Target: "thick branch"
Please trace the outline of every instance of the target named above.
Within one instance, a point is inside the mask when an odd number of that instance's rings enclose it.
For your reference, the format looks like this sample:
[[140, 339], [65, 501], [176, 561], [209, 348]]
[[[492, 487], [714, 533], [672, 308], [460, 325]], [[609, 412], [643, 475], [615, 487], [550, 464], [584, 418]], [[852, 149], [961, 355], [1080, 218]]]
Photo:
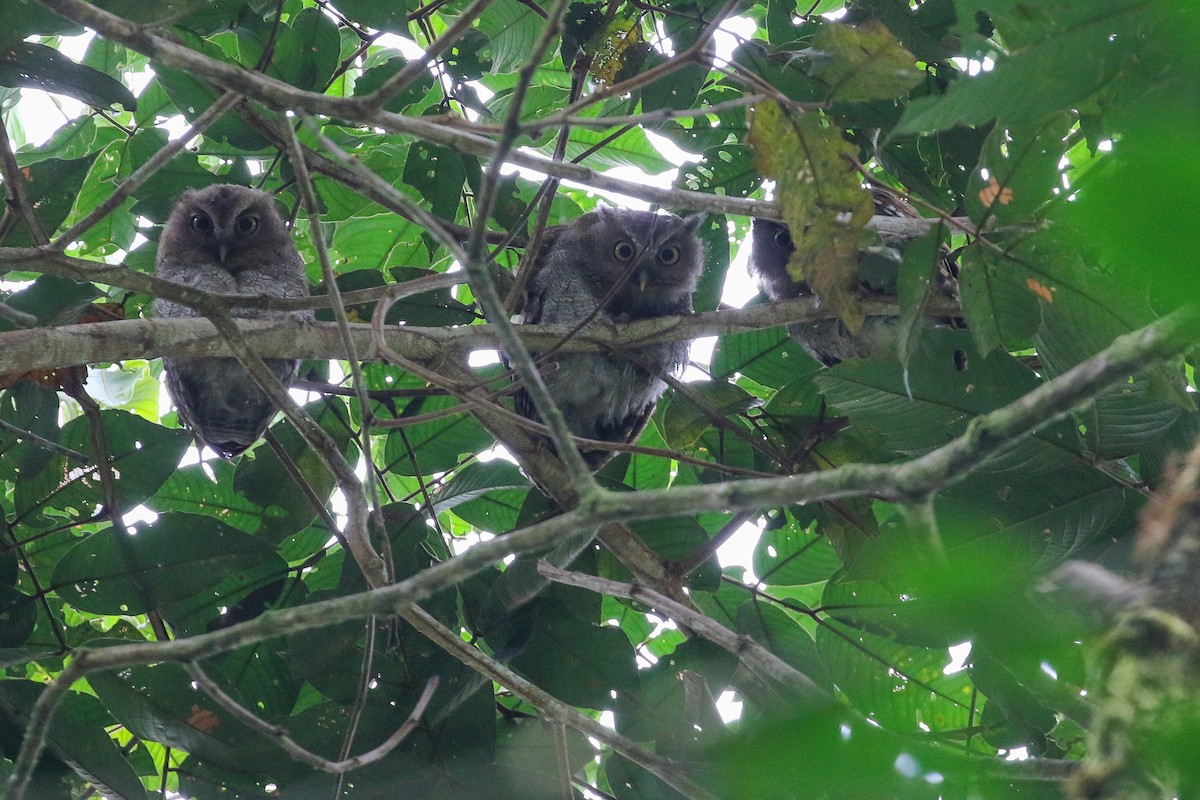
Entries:
[[[30, 329], [0, 333], [0, 374], [159, 356], [230, 356], [230, 350], [217, 335], [211, 323], [201, 318], [137, 319]], [[649, 319], [620, 325], [588, 327], [564, 342], [567, 326], [519, 325], [515, 331], [528, 348], [538, 350], [561, 344], [561, 352], [596, 352], [633, 347], [651, 342], [677, 341], [763, 329], [797, 322], [831, 318], [829, 310], [815, 308], [812, 298], [801, 298], [781, 303], [684, 316]], [[237, 326], [260, 355], [269, 358], [346, 359], [350, 356], [335, 323], [300, 323], [236, 319]], [[388, 347], [416, 362], [442, 359], [448, 351], [495, 350], [502, 346], [493, 326], [484, 324], [450, 328], [388, 325], [383, 332]], [[372, 347], [371, 325], [362, 322], [347, 327], [361, 359], [380, 360]], [[871, 314], [896, 314], [895, 304], [872, 302], [865, 306]], [[940, 307], [928, 313], [944, 313]]]

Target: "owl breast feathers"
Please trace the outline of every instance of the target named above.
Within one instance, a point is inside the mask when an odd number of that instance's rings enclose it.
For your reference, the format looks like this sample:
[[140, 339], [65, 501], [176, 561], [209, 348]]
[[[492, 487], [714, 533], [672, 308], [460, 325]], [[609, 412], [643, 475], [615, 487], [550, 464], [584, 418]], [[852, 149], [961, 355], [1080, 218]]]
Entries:
[[[238, 185], [216, 185], [183, 194], [163, 227], [155, 272], [159, 277], [210, 292], [219, 293], [300, 297], [309, 295], [305, 266], [270, 194]], [[276, 408], [236, 359], [223, 358], [165, 357], [166, 385], [181, 418], [200, 441], [227, 459], [239, 454], [261, 437]], [[313, 320], [313, 311], [282, 312], [257, 309], [232, 309], [233, 317]], [[286, 387], [298, 372], [299, 360], [270, 359], [265, 362]], [[189, 307], [158, 298], [153, 305], [157, 317], [192, 317], [198, 314]]]
[[[586, 321], [622, 322], [691, 312], [691, 297], [703, 268], [703, 247], [695, 232], [703, 218], [699, 215], [682, 219], [676, 216], [645, 211], [601, 208], [548, 232], [526, 292], [521, 322], [578, 326]], [[577, 436], [613, 442], [636, 440], [665, 386], [662, 376], [678, 371], [687, 361], [688, 343], [683, 341], [648, 345], [613, 354], [551, 353], [544, 360], [533, 354], [550, 394], [563, 413], [570, 431]], [[538, 418], [523, 389], [515, 395], [519, 412], [532, 419]], [[612, 455], [610, 451], [585, 450], [584, 459], [595, 469]]]
[[[852, 334], [840, 320], [834, 319], [791, 324], [788, 328], [790, 336], [799, 343], [817, 360], [828, 367], [850, 358], [896, 358], [900, 334], [898, 316], [868, 316], [859, 331]], [[786, 266], [795, 248], [788, 226], [771, 220], [753, 219], [749, 270], [760, 279], [765, 294], [774, 301], [813, 295], [807, 283], [792, 277]], [[900, 237], [882, 237], [881, 246], [865, 250], [859, 254], [858, 274], [861, 288], [894, 294], [897, 271], [902, 259], [902, 252], [908, 241]], [[948, 252], [943, 252], [930, 291], [939, 296], [957, 299], [956, 265]], [[873, 195], [876, 216], [920, 217], [909, 205], [880, 190], [874, 190]], [[927, 324], [962, 327], [962, 319], [935, 319]]]

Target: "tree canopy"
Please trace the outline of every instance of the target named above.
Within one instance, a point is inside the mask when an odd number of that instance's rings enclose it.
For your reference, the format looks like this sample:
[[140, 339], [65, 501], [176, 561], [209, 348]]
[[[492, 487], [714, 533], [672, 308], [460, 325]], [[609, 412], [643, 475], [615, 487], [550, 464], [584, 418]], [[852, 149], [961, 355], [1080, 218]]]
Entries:
[[[428, 3], [349, 0], [4, 0], [0, 38], [0, 176], [7, 201], [0, 219], [0, 481], [0, 772], [9, 798], [615, 798], [619, 800], [839, 798], [1184, 797], [1200, 791], [1197, 566], [1195, 355], [1194, 141], [1200, 126], [1200, 13], [1187, 2], [1132, 0], [434, 0]], [[571, 329], [510, 323], [544, 232], [604, 203], [702, 213], [706, 263], [691, 315]], [[645, 432], [592, 477], [559, 436], [513, 415], [512, 388], [536, 374], [530, 351], [626, 352], [633, 343], [703, 339], [716, 342], [661, 399]], [[307, 267], [314, 296], [291, 301], [206, 294], [153, 276], [159, 229], [184, 190], [220, 183], [251, 184], [277, 196]], [[264, 440], [236, 460], [200, 459], [161, 391], [161, 355], [301, 358], [302, 402], [288, 401]], [[787, 221], [796, 243], [795, 269], [822, 297], [723, 305], [723, 286], [741, 281], [751, 217]], [[787, 324], [836, 316], [853, 328], [868, 314], [899, 316], [900, 356], [821, 366], [788, 336]], [[83, 103], [40, 142], [19, 98], [30, 88]], [[862, 294], [854, 277], [869, 255], [901, 239], [900, 265], [879, 294]], [[234, 320], [231, 309], [314, 307], [314, 325]], [[931, 271], [947, 256], [958, 265], [959, 306], [929, 293]], [[921, 218], [871, 217], [872, 189], [914, 207]], [[718, 552], [734, 536], [749, 540], [749, 566], [723, 566]], [[154, 319], [156, 296], [198, 309], [202, 319]], [[922, 324], [950, 314], [965, 321], [955, 329]], [[80, 59], [60, 51], [92, 32]]]

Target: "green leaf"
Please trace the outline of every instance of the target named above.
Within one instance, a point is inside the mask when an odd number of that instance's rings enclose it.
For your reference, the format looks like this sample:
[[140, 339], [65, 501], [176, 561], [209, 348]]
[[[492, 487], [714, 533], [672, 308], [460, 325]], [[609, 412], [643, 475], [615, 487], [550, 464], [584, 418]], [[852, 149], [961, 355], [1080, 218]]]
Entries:
[[388, 436], [384, 452], [387, 469], [403, 475], [427, 474], [447, 470], [457, 465], [462, 455], [475, 454], [493, 442], [492, 437], [456, 399], [442, 396], [413, 399], [407, 405], [401, 417], [429, 414], [450, 409], [455, 411], [432, 420], [393, 430]]
[[[96, 157], [94, 153], [83, 158], [68, 160], [56, 158], [45, 159], [20, 170], [26, 182], [25, 190], [27, 199], [46, 234], [52, 236], [71, 210], [78, 188]], [[0, 235], [0, 245], [7, 247], [29, 247], [37, 244], [22, 221]]]
[[[369, 68], [355, 81], [354, 94], [359, 97], [369, 95], [378, 89], [389, 79], [404, 69], [408, 64], [407, 60], [399, 55]], [[404, 89], [398, 92], [381, 107], [385, 110], [398, 113], [423, 99], [433, 86], [433, 78], [427, 71], [421, 70]]]
[[675, 181], [676, 187], [737, 197], [747, 196], [761, 184], [761, 176], [757, 173], [753, 161], [753, 149], [743, 144], [722, 144], [704, 149], [698, 162], [688, 161], [683, 164]]
[[472, 463], [456, 473], [449, 483], [432, 498], [436, 514], [452, 508], [458, 517], [480, 529], [494, 533], [508, 532], [516, 527], [521, 507], [530, 488], [530, 482], [515, 465], [499, 459], [485, 463]]
[[[540, 38], [544, 24], [541, 16], [528, 7], [514, 0], [496, 0], [489, 4], [479, 18], [477, 27], [490, 38], [492, 59], [491, 71], [499, 73], [511, 72], [527, 64]], [[553, 49], [547, 51], [546, 58], [553, 55]]]
[[37, 608], [32, 598], [10, 586], [0, 585], [0, 648], [17, 647], [25, 643], [34, 631], [38, 614]]
[[731, 378], [735, 373], [743, 375], [765, 386], [776, 388], [818, 372], [822, 367], [788, 336], [784, 328], [780, 327], [741, 333], [727, 334], [719, 338], [713, 353], [710, 371], [714, 378]]
[[148, 507], [158, 512], [176, 511], [211, 516], [248, 533], [254, 533], [264, 522], [264, 510], [233, 489], [234, 465], [224, 460], [215, 460], [181, 468], [172, 473], [153, 496], [145, 501]]
[[806, 529], [789, 515], [786, 525], [765, 529], [754, 550], [753, 570], [761, 581], [769, 585], [800, 585], [814, 583], [829, 579], [842, 564], [827, 537]]
[[313, 91], [322, 91], [338, 65], [340, 49], [340, 36], [336, 25], [320, 8], [305, 8], [287, 25], [282, 27], [277, 39], [269, 73], [301, 89]]
[[1129, 493], [1114, 480], [1088, 467], [1070, 466], [1056, 470], [1053, 481], [1015, 471], [1000, 478], [994, 475], [972, 475], [941, 492], [934, 503], [948, 550], [956, 551], [954, 558], [965, 563], [983, 559], [986, 563], [1004, 565], [1015, 577], [1049, 571], [1067, 559], [1079, 556], [1091, 544], [1105, 535], [1124, 509]]
[[118, 103], [131, 112], [136, 109], [136, 98], [122, 83], [96, 69], [77, 64], [46, 45], [27, 42], [19, 42], [0, 47], [0, 86], [27, 87], [69, 96], [96, 107], [104, 109]]
[[[47, 738], [48, 749], [70, 766], [96, 790], [109, 797], [119, 797], [125, 800], [145, 799], [148, 795], [138, 776], [115, 742], [105, 731], [115, 723], [99, 701], [87, 694], [69, 692], [56, 703]], [[7, 680], [0, 683], [0, 707], [26, 722], [45, 687], [32, 681]]]
[[[930, 328], [906, 369], [898, 363], [859, 360], [844, 362], [816, 378], [830, 404], [851, 419], [852, 424], [866, 426], [881, 434], [887, 446], [901, 453], [915, 455], [931, 451], [964, 432], [971, 419], [1011, 402], [1040, 385], [1038, 378], [1005, 352], [993, 352], [981, 358], [969, 347], [965, 332]], [[1076, 458], [1079, 451], [1078, 435], [1069, 423], [1059, 421], [1043, 426], [1031, 436], [1011, 444], [986, 462], [983, 468], [990, 471], [1055, 469]]]
[[[474, 312], [451, 297], [448, 289], [410, 295], [392, 304], [384, 321], [388, 325], [401, 324], [425, 326], [446, 326], [468, 324], [476, 319]], [[337, 276], [338, 289], [342, 292], [381, 287], [387, 284], [383, 276], [377, 269], [360, 269]], [[371, 322], [377, 305], [373, 302], [347, 305], [346, 310], [351, 321]], [[403, 267], [396, 267], [390, 271], [398, 284], [437, 274], [433, 271]], [[317, 309], [317, 320], [333, 321], [333, 314], [331, 309]]]
[[[182, 750], [192, 757], [210, 759], [238, 771], [255, 772], [266, 764], [272, 764], [275, 778], [282, 780], [303, 770], [297, 763], [281, 757], [281, 751], [260, 734], [247, 728], [198, 688], [180, 665], [163, 663], [151, 666], [139, 665], [119, 671], [98, 672], [89, 677], [89, 684], [114, 717], [136, 736], [146, 741], [157, 742]], [[239, 699], [236, 689], [232, 693], [235, 699]]]
[[450, 149], [418, 140], [410, 146], [403, 173], [403, 181], [418, 191], [429, 205], [432, 212], [445, 219], [455, 219], [466, 176], [464, 156]]
[[599, 710], [613, 707], [612, 691], [621, 692], [633, 689], [639, 682], [633, 650], [623, 632], [618, 627], [604, 626], [564, 613], [560, 609], [558, 613], [543, 613], [529, 643], [512, 661], [513, 667], [547, 691], [572, 705]]
[[380, 30], [404, 34], [408, 34], [408, 16], [418, 5], [407, 0], [403, 2], [378, 2], [378, 0], [339, 0], [338, 10], [355, 22]]
[[[1153, 364], [1119, 384], [1099, 393], [1082, 414], [1089, 449], [1102, 458], [1110, 459], [1131, 456], [1164, 435], [1185, 410], [1195, 408], [1191, 394], [1181, 391], [1187, 382], [1178, 364]], [[1058, 291], [1055, 302], [1047, 305], [1043, 313], [1044, 321], [1037, 337], [1038, 351], [1048, 375], [1057, 376], [1101, 351], [1114, 339], [1153, 319], [1150, 309], [1139, 311], [1130, 305], [1120, 309], [1120, 317], [1110, 310], [1112, 299], [1120, 296], [1105, 275], [1080, 270], [1075, 292]]]
[[1060, 114], [1039, 120], [1035, 125], [995, 127], [985, 141], [977, 169], [972, 172], [965, 196], [967, 213], [979, 224], [992, 221], [1001, 225], [1025, 222], [1053, 198], [1054, 192], [1061, 184], [1059, 163], [1062, 158], [1062, 143], [1074, 121], [1070, 115]]
[[[839, 690], [847, 696], [858, 710], [883, 727], [898, 732], [915, 734], [923, 729], [938, 732], [959, 730], [970, 725], [972, 686], [967, 674], [962, 671], [949, 675], [944, 672], [951, 660], [946, 648], [928, 649], [901, 645], [882, 636], [848, 627], [838, 622], [829, 621], [818, 627], [816, 639], [818, 650], [830, 675], [834, 676]], [[826, 596], [825, 603], [835, 607], [843, 603], [842, 591]], [[869, 602], [869, 596], [860, 596], [859, 602]]]
[[[168, 429], [123, 411], [103, 410], [101, 417], [112, 470], [119, 478], [115, 486], [117, 498], [122, 510], [132, 509], [154, 493], [176, 468], [191, 439], [184, 431]], [[52, 509], [84, 515], [104, 502], [97, 468], [93, 465], [82, 467], [74, 460], [56, 454], [45, 469], [18, 482], [14, 497], [17, 514], [22, 518], [37, 510]], [[89, 418], [80, 416], [63, 425], [59, 443], [79, 453], [93, 453]]]
[[819, 54], [813, 58], [811, 74], [830, 84], [830, 99], [840, 101], [861, 101], [902, 95], [922, 80], [925, 75], [915, 66], [915, 60], [882, 23], [872, 20], [854, 27], [830, 22], [819, 27], [812, 44]]
[[111, 527], [86, 538], [68, 552], [55, 568], [54, 581], [62, 598], [81, 610], [102, 614], [139, 614], [202, 595], [213, 609], [229, 597], [212, 589], [235, 577], [237, 588], [253, 587], [258, 581], [283, 572], [287, 567], [266, 541], [249, 535], [207, 516], [167, 513], [127, 538]]
[[741, 634], [752, 638], [787, 663], [832, 693], [834, 689], [833, 679], [819, 653], [813, 636], [804, 628], [797, 624], [796, 611], [789, 612], [777, 605], [760, 602], [750, 602], [739, 606], [737, 617], [737, 631]]
[[[390, 214], [375, 216], [353, 218], [337, 226], [332, 245], [338, 260], [339, 271], [346, 272], [397, 264], [412, 265], [411, 255], [425, 250], [421, 240], [422, 229], [414, 224]], [[352, 280], [367, 280], [366, 276]]]
[[960, 300], [968, 327], [980, 352], [987, 352], [1001, 345], [1017, 348], [1029, 341], [1041, 322], [1042, 300], [1054, 291], [1043, 282], [1042, 276], [1029, 270], [1024, 263], [1008, 259], [984, 243], [978, 242], [965, 249], [961, 256], [959, 279]]
[[663, 437], [671, 447], [686, 448], [693, 446], [705, 430], [712, 426], [714, 417], [718, 419], [738, 414], [758, 402], [741, 387], [721, 381], [688, 384], [689, 394], [678, 393], [674, 395], [663, 416]]
[[[243, 493], [248, 500], [268, 510], [257, 534], [276, 542], [305, 528], [312, 522], [317, 512], [306, 493], [301, 491], [290, 471], [284, 467], [275, 451], [271, 447], [259, 446], [252, 451], [253, 458], [243, 456], [238, 464], [233, 483], [234, 489]], [[316, 454], [287, 419], [270, 428], [282, 449], [291, 460], [300, 477], [318, 498], [327, 498], [336, 482], [322, 458]], [[354, 448], [344, 405], [337, 401], [311, 403], [306, 409], [316, 422], [322, 427], [345, 456], [349, 457]]]
[[[1095, 19], [1078, 19], [1073, 30], [1057, 31], [1044, 27], [1035, 41], [1009, 54], [990, 52], [996, 63], [993, 69], [955, 81], [944, 96], [919, 98], [910, 105], [899, 124], [892, 130], [892, 136], [948, 129], [956, 125], [979, 125], [995, 119], [1002, 125], [1032, 123], [1052, 114], [1073, 108], [1112, 81], [1119, 70], [1126, 68], [1131, 49], [1139, 46], [1139, 36], [1130, 32], [1128, 20], [1123, 20], [1103, 3], [1074, 6]], [[960, 19], [964, 19], [965, 9], [958, 8]]]
[[[51, 275], [41, 275], [29, 285], [3, 299], [6, 305], [34, 316], [39, 325], [48, 326], [72, 324], [77, 321], [101, 293], [93, 284], [75, 282], [67, 278]], [[0, 321], [0, 330], [15, 330], [17, 326], [6, 319]]]
[[[641, 127], [633, 127], [610, 139], [614, 132], [582, 127], [573, 127], [570, 132], [566, 152], [568, 158], [574, 160], [588, 153], [580, 163], [593, 168], [602, 169], [631, 166], [652, 174], [661, 173], [674, 167], [650, 141]], [[554, 147], [553, 142], [542, 149], [549, 156]]]
[[[161, 87], [166, 93], [175, 107], [189, 122], [193, 122], [199, 115], [212, 106], [222, 93], [187, 71], [168, 67], [152, 60], [151, 66]], [[206, 130], [205, 137], [214, 141], [225, 141], [233, 146], [251, 151], [267, 147], [269, 143], [265, 138], [235, 113], [226, 113]], [[201, 54], [222, 61], [227, 60], [222, 50], [210, 41], [189, 35], [181, 37], [185, 43]]]

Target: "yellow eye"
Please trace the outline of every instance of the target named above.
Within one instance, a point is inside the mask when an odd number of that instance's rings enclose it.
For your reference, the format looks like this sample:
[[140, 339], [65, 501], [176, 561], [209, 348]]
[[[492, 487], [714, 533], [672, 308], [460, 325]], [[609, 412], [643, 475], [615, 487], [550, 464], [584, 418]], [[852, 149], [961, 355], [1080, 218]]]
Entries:
[[196, 232], [206, 233], [212, 230], [212, 222], [208, 215], [201, 213], [197, 213], [191, 217], [191, 228]]
[[253, 232], [257, 229], [259, 222], [258, 217], [253, 214], [246, 214], [239, 217], [236, 222], [236, 227], [239, 233], [246, 234]]
[[669, 245], [662, 248], [658, 254], [658, 261], [665, 266], [672, 266], [679, 262], [681, 255], [681, 251], [679, 247], [674, 245]]
[[633, 244], [628, 241], [620, 241], [615, 246], [613, 252], [614, 257], [619, 261], [624, 262], [630, 261], [636, 255], [636, 250]]

